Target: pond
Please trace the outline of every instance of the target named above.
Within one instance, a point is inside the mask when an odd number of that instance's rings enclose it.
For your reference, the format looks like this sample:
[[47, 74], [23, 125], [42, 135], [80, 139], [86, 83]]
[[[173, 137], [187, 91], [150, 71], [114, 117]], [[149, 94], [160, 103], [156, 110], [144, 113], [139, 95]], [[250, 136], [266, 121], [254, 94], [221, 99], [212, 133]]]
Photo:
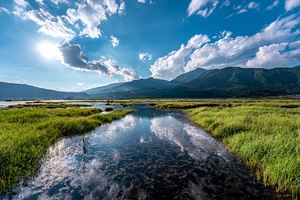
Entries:
[[186, 115], [179, 111], [167, 111], [157, 110], [144, 104], [137, 104], [132, 107], [136, 112], [110, 124], [105, 124], [88, 134], [71, 138], [66, 138], [57, 143], [49, 149], [47, 154], [36, 177], [25, 187], [18, 188], [17, 193], [12, 199], [255, 199], [273, 199], [270, 194], [249, 172], [246, 167], [229, 153], [222, 144], [212, 138], [209, 134], [192, 124]]

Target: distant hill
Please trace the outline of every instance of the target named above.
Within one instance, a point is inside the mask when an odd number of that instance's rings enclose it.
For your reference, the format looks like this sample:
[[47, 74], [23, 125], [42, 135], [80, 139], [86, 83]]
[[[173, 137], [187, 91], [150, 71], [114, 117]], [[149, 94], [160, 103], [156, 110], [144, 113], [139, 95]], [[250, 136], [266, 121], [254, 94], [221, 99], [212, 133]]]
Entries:
[[152, 78], [136, 80], [130, 82], [120, 83], [116, 83], [87, 90], [79, 93], [75, 92], [62, 92], [40, 88], [22, 84], [16, 84], [0, 82], [0, 99], [84, 99], [88, 98], [92, 99], [141, 98], [206, 98], [229, 97], [257, 97], [272, 96], [300, 94], [300, 66], [292, 68], [280, 68], [268, 69], [229, 67], [221, 69], [208, 70], [198, 69], [181, 75], [170, 81]]
[[194, 70], [181, 75], [180, 75], [174, 79], [172, 80], [171, 81], [171, 82], [178, 83], [185, 83], [189, 82], [198, 77], [206, 71], [207, 70], [200, 68], [198, 68]]
[[[153, 97], [149, 93], [149, 92], [158, 90], [162, 88], [167, 88], [172, 87], [175, 85], [169, 81], [159, 79], [149, 78], [147, 79], [141, 79], [116, 85], [117, 84], [111, 84], [106, 86], [100, 87], [96, 89], [101, 92], [97, 93], [90, 93], [90, 90], [82, 91], [90, 95], [94, 98], [137, 98], [149, 98]], [[96, 90], [92, 89], [90, 89], [94, 91]]]
[[283, 95], [300, 94], [300, 66], [292, 68], [276, 68], [272, 69], [250, 68], [229, 67], [221, 69], [208, 70], [198, 69], [181, 75], [170, 81], [161, 80], [152, 78], [136, 80], [131, 82], [124, 83], [116, 86], [112, 85], [104, 86], [110, 89], [101, 88], [101, 93], [90, 94], [92, 97], [97, 98], [204, 98], [227, 97], [253, 97], [274, 96]]
[[103, 91], [110, 89], [114, 87], [119, 86], [125, 83], [112, 83], [114, 84], [105, 85], [107, 86], [102, 86], [95, 88], [93, 88], [88, 90], [82, 91], [89, 95], [98, 94], [96, 93], [101, 93]]
[[10, 83], [0, 82], [0, 99], [4, 100], [15, 99], [78, 99], [89, 98], [89, 96], [85, 93], [79, 92], [81, 93], [73, 92], [63, 92], [45, 89], [23, 84], [16, 84]]

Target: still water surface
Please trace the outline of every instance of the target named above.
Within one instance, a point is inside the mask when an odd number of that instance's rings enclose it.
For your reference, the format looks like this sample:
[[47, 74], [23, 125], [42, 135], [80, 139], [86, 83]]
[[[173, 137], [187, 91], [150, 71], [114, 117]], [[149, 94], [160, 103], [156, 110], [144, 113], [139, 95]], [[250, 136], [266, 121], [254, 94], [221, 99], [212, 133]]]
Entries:
[[110, 124], [105, 124], [86, 135], [63, 139], [50, 148], [38, 174], [27, 187], [18, 188], [18, 192], [13, 199], [238, 199], [273, 199], [260, 183], [256, 183], [245, 166], [232, 157], [221, 144], [212, 138], [209, 134], [193, 125], [182, 112], [157, 110], [142, 104], [137, 104], [132, 107], [136, 112]]

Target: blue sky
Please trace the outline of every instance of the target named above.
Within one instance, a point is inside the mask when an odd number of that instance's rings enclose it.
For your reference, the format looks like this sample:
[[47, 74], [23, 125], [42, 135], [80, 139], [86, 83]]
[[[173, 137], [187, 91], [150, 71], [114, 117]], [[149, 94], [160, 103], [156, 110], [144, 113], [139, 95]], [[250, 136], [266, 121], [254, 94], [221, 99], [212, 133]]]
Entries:
[[26, 84], [51, 89], [67, 91], [80, 91], [91, 88], [112, 83], [151, 77], [169, 80], [183, 73], [191, 71], [197, 68], [212, 69], [234, 66], [256, 68], [292, 67], [300, 64], [300, 0], [267, 0], [261, 1], [221, 0], [72, 0], [0, 0], [0, 81]]

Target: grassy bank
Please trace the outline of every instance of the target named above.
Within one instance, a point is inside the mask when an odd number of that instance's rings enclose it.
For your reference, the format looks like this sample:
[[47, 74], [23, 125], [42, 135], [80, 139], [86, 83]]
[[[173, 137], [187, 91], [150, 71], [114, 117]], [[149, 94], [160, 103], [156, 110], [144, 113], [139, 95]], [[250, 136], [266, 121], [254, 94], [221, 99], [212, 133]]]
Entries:
[[225, 143], [229, 150], [240, 157], [243, 162], [263, 181], [265, 185], [272, 186], [280, 194], [288, 194], [295, 198], [299, 198], [300, 190], [300, 115], [299, 100], [273, 100], [261, 101], [249, 100], [244, 103], [240, 101], [233, 102], [227, 101], [231, 106], [227, 107], [222, 104], [220, 106], [200, 104], [183, 103], [161, 104], [156, 105], [157, 108], [185, 108], [194, 106], [199, 108], [189, 109], [185, 111], [191, 115], [191, 120], [210, 133], [214, 137]]
[[39, 167], [41, 159], [45, 154], [47, 149], [62, 137], [83, 134], [94, 129], [104, 123], [119, 119], [128, 114], [135, 111], [127, 110], [122, 111], [118, 110], [108, 114], [101, 114], [101, 109], [90, 108], [78, 109], [80, 108], [60, 109], [37, 109], [25, 108], [18, 110], [0, 110], [0, 196], [4, 195], [5, 191], [11, 190], [13, 188], [18, 184], [21, 179], [25, 181], [34, 174]]

